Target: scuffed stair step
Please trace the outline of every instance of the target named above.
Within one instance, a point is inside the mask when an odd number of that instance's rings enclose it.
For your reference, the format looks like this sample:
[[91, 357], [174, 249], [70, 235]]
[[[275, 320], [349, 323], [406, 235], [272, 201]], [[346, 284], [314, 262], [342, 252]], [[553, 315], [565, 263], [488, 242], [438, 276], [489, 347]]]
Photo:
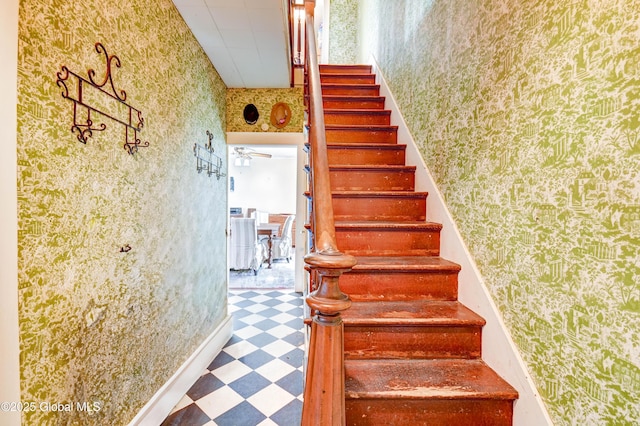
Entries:
[[413, 191], [415, 187], [415, 166], [391, 165], [333, 165], [329, 167], [329, 173], [332, 191]]
[[336, 242], [341, 251], [356, 256], [438, 256], [440, 247], [440, 232], [443, 226], [439, 223], [425, 222], [369, 222], [365, 221], [355, 222], [341, 222], [335, 222]]
[[[331, 143], [327, 144], [328, 165], [332, 166], [346, 168], [357, 166], [405, 166], [405, 161], [406, 145], [394, 144], [370, 144], [348, 143]], [[303, 147], [306, 153], [311, 149], [309, 144], [305, 143]], [[310, 171], [308, 164], [305, 168], [306, 173]]]
[[380, 90], [380, 86], [376, 84], [345, 84], [325, 83], [321, 83], [321, 90], [323, 95], [339, 95], [362, 96], [379, 96]]
[[385, 98], [380, 96], [359, 96], [337, 95], [327, 95], [323, 97], [323, 107], [326, 109], [374, 109], [379, 110], [384, 109], [385, 102]]
[[325, 109], [324, 112], [325, 124], [332, 125], [340, 125], [344, 124], [349, 125], [389, 125], [390, 121], [391, 111], [387, 110], [346, 109]]
[[486, 321], [457, 301], [437, 301], [419, 300], [417, 301], [379, 301], [353, 302], [352, 307], [343, 313], [345, 357], [349, 359], [404, 358], [479, 358], [481, 354], [481, 342], [482, 328]]
[[513, 402], [518, 396], [516, 391], [481, 360], [436, 359], [432, 360], [345, 360], [346, 425], [416, 425], [471, 426], [494, 425], [499, 426], [512, 424]]
[[357, 256], [357, 263], [352, 270], [342, 275], [340, 279], [340, 288], [354, 301], [389, 300], [393, 301], [410, 300], [441, 300], [450, 301], [457, 300], [458, 290], [458, 276], [461, 266], [437, 256]]
[[372, 69], [371, 65], [351, 65], [329, 64], [319, 64], [319, 70], [321, 74], [334, 73], [338, 73], [342, 74], [347, 73], [354, 73], [358, 74], [367, 73], [371, 73]]
[[320, 79], [322, 84], [375, 84], [375, 75], [368, 73], [358, 73], [354, 72], [342, 73], [335, 72], [329, 73], [324, 73], [320, 72]]
[[389, 143], [396, 144], [398, 126], [370, 126], [364, 125], [360, 126], [352, 125], [325, 125], [326, 135], [326, 139], [328, 143], [342, 143], [346, 142], [359, 143]]
[[328, 144], [327, 149], [329, 164], [333, 166], [372, 165], [405, 165], [405, 157], [406, 145], [392, 144], [372, 144], [368, 145], [360, 144]]
[[379, 221], [424, 221], [426, 217], [426, 200], [428, 193], [422, 192], [380, 191], [373, 192], [343, 191], [332, 191], [332, 198], [335, 220], [342, 221], [374, 220]]

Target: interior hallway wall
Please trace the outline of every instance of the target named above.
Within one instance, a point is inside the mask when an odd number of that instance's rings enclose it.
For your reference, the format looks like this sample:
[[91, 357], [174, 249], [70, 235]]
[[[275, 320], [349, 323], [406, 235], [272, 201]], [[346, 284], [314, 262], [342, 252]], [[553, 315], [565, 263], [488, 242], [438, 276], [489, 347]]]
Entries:
[[[328, 28], [330, 33], [328, 47], [328, 63], [333, 64], [356, 64], [359, 53], [358, 31], [359, 13], [359, 0], [327, 0], [329, 3], [329, 17]], [[332, 34], [340, 34], [334, 38]]]
[[[236, 88], [229, 88], [227, 92], [226, 105], [227, 105], [226, 132], [251, 132], [266, 135], [273, 133], [302, 133], [304, 117], [303, 88], [296, 87], [294, 88], [266, 88], [258, 89]], [[278, 103], [284, 103], [288, 105], [291, 113], [288, 124], [282, 127], [275, 127], [271, 121], [272, 108]], [[248, 124], [244, 117], [244, 108], [249, 104], [253, 104], [257, 109], [259, 116], [254, 124]]]
[[[332, 0], [331, 38], [346, 38], [332, 45], [331, 55], [339, 55], [333, 45], [349, 47], [361, 40], [362, 61], [374, 54], [430, 169], [533, 376], [557, 425], [638, 423], [640, 419], [640, 268], [640, 49], [640, 8], [631, 0], [581, 1], [485, 1], [359, 0], [360, 35], [335, 30], [336, 4], [350, 5], [354, 0]], [[353, 28], [352, 16], [344, 16], [347, 27]]]
[[[0, 133], [0, 203], [0, 258], [2, 262], [0, 269], [0, 343], [0, 384], [0, 401], [20, 401], [18, 306], [18, 297], [17, 204], [16, 172], [17, 168], [16, 146], [17, 92], [17, 64], [18, 16], [19, 0], [6, 0], [0, 4], [0, 59], [3, 65], [0, 69]], [[20, 426], [20, 413], [0, 410], [0, 424], [8, 426]]]
[[[129, 0], [68, 2], [60, 0], [22, 0], [19, 12], [18, 114], [19, 304], [21, 400], [73, 405], [73, 411], [49, 411], [40, 409], [24, 414], [25, 424], [126, 424], [183, 363], [226, 316], [226, 180], [197, 173], [193, 145], [208, 143], [207, 130], [214, 135], [212, 143], [217, 152], [225, 152], [225, 86], [170, 0]], [[87, 79], [89, 69], [95, 70], [95, 80], [101, 83], [108, 70], [104, 54], [94, 47], [97, 41], [120, 60], [110, 62], [115, 91], [126, 90], [126, 101], [143, 112], [144, 126], [138, 137], [150, 145], [131, 156], [123, 148], [125, 127], [98, 115], [91, 116], [96, 125], [104, 121], [107, 130], [94, 132], [85, 145], [72, 133], [73, 103], [61, 96], [64, 88], [55, 81], [63, 65]], [[85, 95], [114, 114], [119, 114], [114, 103], [85, 86]], [[77, 410], [75, 404], [87, 402], [92, 412]]]
[[[242, 207], [245, 217], [249, 208], [253, 208], [275, 214], [283, 213], [296, 214], [296, 199], [298, 195], [296, 178], [297, 170], [297, 160], [295, 155], [289, 158], [268, 158], [256, 157], [251, 159], [251, 167], [235, 166], [232, 162], [236, 156], [231, 153], [229, 164], [229, 174], [234, 180], [234, 190], [229, 193], [229, 207]], [[254, 146], [255, 152], [260, 152], [260, 146]], [[296, 146], [288, 148], [295, 152]]]

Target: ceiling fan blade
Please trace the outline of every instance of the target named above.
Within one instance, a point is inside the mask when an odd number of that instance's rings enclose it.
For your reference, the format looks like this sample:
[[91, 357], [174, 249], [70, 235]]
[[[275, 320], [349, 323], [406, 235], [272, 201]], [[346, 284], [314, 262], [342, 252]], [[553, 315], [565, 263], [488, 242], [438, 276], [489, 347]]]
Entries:
[[272, 154], [257, 152], [254, 149], [240, 146], [236, 147], [234, 147], [234, 150], [237, 156], [243, 158], [250, 158], [257, 157], [272, 158]]

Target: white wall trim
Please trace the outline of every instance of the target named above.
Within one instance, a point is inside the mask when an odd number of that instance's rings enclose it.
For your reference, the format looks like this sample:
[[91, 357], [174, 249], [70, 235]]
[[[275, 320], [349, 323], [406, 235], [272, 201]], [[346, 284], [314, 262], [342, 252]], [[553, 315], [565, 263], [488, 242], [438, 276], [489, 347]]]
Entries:
[[430, 221], [442, 223], [443, 227], [441, 235], [441, 255], [446, 258], [461, 265], [462, 269], [459, 276], [459, 301], [486, 319], [486, 324], [483, 331], [482, 359], [518, 391], [519, 397], [514, 406], [514, 426], [540, 426], [553, 424], [541, 398], [521, 356], [506, 327], [474, 260], [465, 244], [457, 226], [445, 203], [444, 199], [427, 167], [409, 130], [401, 114], [398, 106], [374, 58], [370, 57], [369, 63], [373, 66], [377, 81], [381, 87], [381, 95], [385, 97], [385, 108], [391, 110], [391, 120], [394, 125], [398, 125], [398, 143], [407, 145], [406, 153], [407, 165], [416, 165], [416, 191], [428, 191], [427, 206], [427, 216]]
[[[0, 57], [3, 65], [0, 69], [0, 92], [2, 96], [0, 103], [0, 165], [0, 198], [2, 207], [0, 211], [0, 257], [2, 263], [0, 273], [0, 402], [20, 402], [19, 324], [18, 305], [18, 248], [17, 191], [16, 179], [17, 173], [17, 106], [18, 54], [18, 19], [19, 0], [2, 0], [0, 7]], [[0, 411], [0, 424], [10, 426], [19, 426], [21, 421], [20, 412]]]
[[129, 424], [129, 426], [140, 425], [160, 425], [175, 406], [216, 356], [222, 349], [233, 333], [233, 326], [230, 315], [226, 315], [222, 322], [205, 340], [166, 383], [161, 387], [151, 399], [140, 411]]
[[227, 136], [226, 141], [227, 145], [302, 145], [304, 142], [304, 137], [302, 132], [227, 132], [226, 135]]

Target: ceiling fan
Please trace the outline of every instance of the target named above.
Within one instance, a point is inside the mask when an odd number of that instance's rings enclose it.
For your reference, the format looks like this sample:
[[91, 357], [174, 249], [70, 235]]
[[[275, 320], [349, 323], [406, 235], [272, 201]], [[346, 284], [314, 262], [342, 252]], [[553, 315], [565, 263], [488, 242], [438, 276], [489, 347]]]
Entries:
[[236, 157], [244, 159], [250, 159], [254, 157], [258, 157], [271, 158], [272, 156], [271, 154], [258, 152], [250, 148], [244, 147], [234, 147], [234, 149]]
[[258, 157], [271, 158], [272, 156], [271, 154], [258, 152], [250, 148], [244, 147], [234, 147], [235, 155], [236, 157], [234, 162], [235, 166], [244, 167], [250, 167], [250, 160], [254, 157]]

